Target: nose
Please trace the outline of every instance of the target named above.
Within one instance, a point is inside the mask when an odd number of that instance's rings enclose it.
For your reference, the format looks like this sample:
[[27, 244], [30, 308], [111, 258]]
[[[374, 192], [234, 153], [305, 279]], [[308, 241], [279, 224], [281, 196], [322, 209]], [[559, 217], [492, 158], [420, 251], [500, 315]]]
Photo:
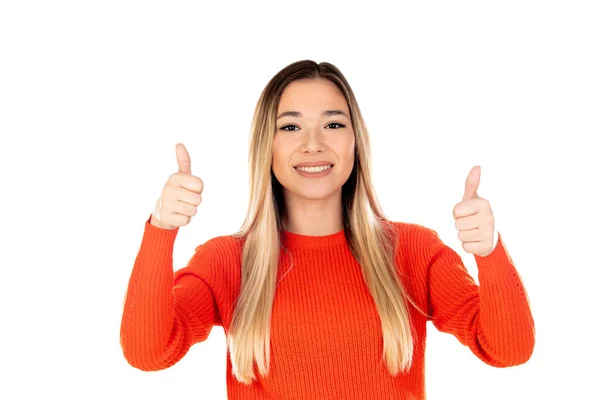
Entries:
[[312, 154], [313, 153], [323, 152], [325, 149], [323, 134], [319, 128], [315, 128], [311, 129], [308, 129], [305, 134], [303, 139], [301, 151], [304, 153]]

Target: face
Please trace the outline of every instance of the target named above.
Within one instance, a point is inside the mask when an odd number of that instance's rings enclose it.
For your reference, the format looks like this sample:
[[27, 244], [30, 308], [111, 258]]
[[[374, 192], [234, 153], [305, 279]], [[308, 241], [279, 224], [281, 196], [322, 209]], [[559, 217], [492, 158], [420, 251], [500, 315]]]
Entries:
[[296, 196], [306, 199], [323, 199], [336, 195], [341, 197], [341, 188], [351, 174], [354, 162], [355, 139], [348, 106], [344, 96], [332, 82], [322, 79], [316, 80], [298, 80], [289, 84], [283, 91], [277, 112], [276, 131], [273, 147], [273, 173], [284, 189], [284, 197]]

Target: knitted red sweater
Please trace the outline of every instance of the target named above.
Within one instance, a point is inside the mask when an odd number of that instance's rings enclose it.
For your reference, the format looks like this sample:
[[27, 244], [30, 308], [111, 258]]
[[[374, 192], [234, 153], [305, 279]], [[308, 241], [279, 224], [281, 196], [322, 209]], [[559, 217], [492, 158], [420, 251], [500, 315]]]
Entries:
[[[382, 362], [383, 342], [379, 317], [362, 275], [360, 267], [349, 250], [344, 233], [340, 232], [328, 236], [314, 237], [284, 232], [283, 243], [291, 252], [294, 262], [290, 271], [290, 256], [282, 250], [272, 315], [271, 338], [271, 367], [267, 377], [260, 377], [255, 364], [254, 369], [259, 379], [249, 386], [238, 382], [232, 374], [232, 365], [227, 351], [227, 393], [230, 400], [263, 399], [333, 399], [360, 400], [425, 399], [424, 376], [424, 358], [427, 318], [409, 306], [415, 333], [415, 348], [412, 369], [392, 377]], [[241, 240], [228, 236], [216, 237], [199, 246], [186, 266], [174, 273], [172, 258], [174, 241], [179, 230], [163, 230], [152, 225], [146, 220], [141, 246], [133, 267], [125, 301], [121, 327], [121, 345], [125, 358], [132, 366], [145, 371], [165, 369], [179, 361], [193, 344], [205, 341], [214, 325], [222, 326], [227, 335], [240, 285]], [[486, 257], [474, 256], [478, 267], [479, 287], [468, 273], [459, 255], [442, 242], [435, 231], [417, 224], [394, 222], [400, 236], [396, 259], [399, 271], [407, 290], [423, 310], [428, 310], [433, 324], [438, 330], [452, 334], [485, 363], [499, 368], [525, 363], [533, 352], [535, 331], [526, 292], [500, 234], [494, 251]]]

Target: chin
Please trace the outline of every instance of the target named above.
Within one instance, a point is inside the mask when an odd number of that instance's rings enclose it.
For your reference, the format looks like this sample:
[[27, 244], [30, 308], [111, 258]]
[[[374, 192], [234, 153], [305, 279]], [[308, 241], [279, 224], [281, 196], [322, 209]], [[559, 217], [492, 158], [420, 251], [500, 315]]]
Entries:
[[330, 190], [294, 190], [290, 191], [294, 196], [300, 198], [308, 200], [320, 200], [328, 198], [335, 195], [338, 190], [341, 190], [341, 186], [340, 188], [334, 190], [328, 189]]

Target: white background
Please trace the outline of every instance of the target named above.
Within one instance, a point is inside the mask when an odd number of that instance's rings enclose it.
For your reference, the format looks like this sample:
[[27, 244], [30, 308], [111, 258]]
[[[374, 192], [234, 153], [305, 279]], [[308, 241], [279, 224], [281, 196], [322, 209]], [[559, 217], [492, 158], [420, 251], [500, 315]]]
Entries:
[[1, 399], [61, 398], [70, 399], [225, 399], [225, 337], [221, 327], [214, 328], [208, 340], [194, 346], [179, 364], [159, 372], [142, 372], [126, 363], [118, 341], [124, 296], [145, 223], [166, 180], [176, 169], [175, 144], [184, 142], [192, 157], [192, 172], [205, 181], [204, 201], [191, 223], [179, 231], [174, 252], [174, 270], [185, 266], [196, 246], [214, 236], [233, 233], [240, 227], [247, 207], [247, 148], [251, 118], [258, 96], [270, 78], [288, 64], [303, 59], [331, 62], [341, 69], [355, 91], [372, 138], [376, 191], [389, 219], [418, 223], [437, 230], [444, 241], [459, 253], [473, 276], [477, 271], [473, 256], [461, 250], [451, 210], [462, 198], [465, 180], [472, 165], [482, 166], [480, 195], [490, 201], [499, 229], [528, 291], [537, 331], [535, 353], [525, 365], [503, 369], [486, 366], [455, 339], [429, 325], [426, 379], [428, 399], [598, 399], [598, 266], [600, 91], [600, 14], [594, 1], [415, 2], [410, 4], [372, 1], [358, 5], [325, 0], [295, 2], [215, 2], [55, 1], [51, 2], [7, 1], [0, 6], [0, 55], [1, 291]]

